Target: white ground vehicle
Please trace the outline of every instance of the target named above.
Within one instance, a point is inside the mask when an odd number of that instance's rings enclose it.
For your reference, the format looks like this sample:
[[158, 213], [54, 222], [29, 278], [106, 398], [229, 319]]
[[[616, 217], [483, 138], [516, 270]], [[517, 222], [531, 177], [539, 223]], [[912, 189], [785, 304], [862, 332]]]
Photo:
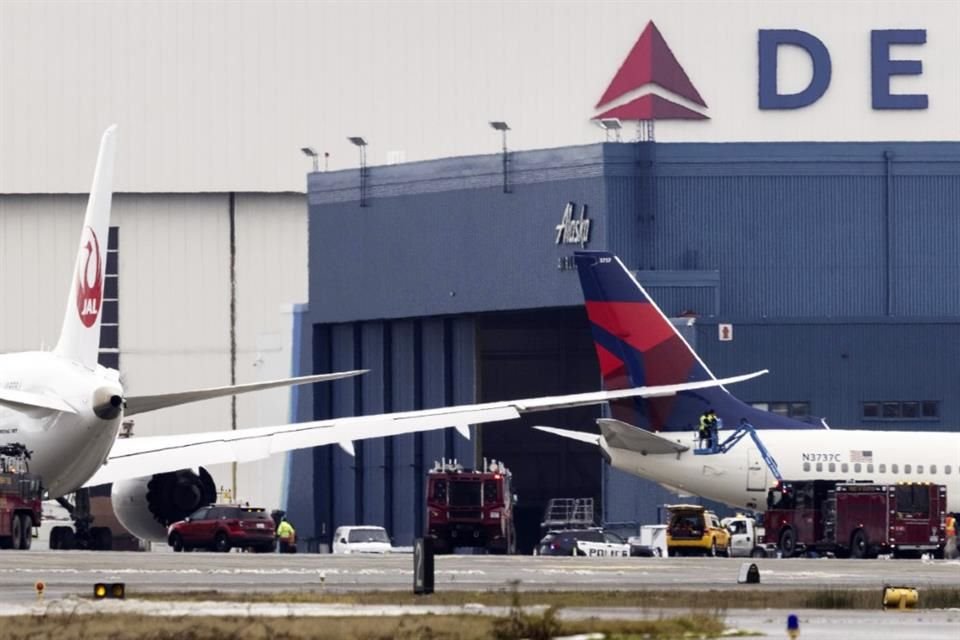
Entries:
[[337, 528], [334, 535], [333, 553], [351, 554], [364, 553], [390, 553], [393, 549], [392, 544], [386, 530], [379, 526], [345, 526]]
[[602, 536], [602, 541], [593, 541], [589, 539], [580, 539], [576, 540], [577, 555], [593, 557], [628, 557], [632, 554], [630, 553], [631, 545], [627, 543], [619, 536], [611, 532], [605, 532], [601, 530], [596, 532]]
[[764, 535], [763, 527], [758, 525], [752, 517], [741, 514], [732, 517], [724, 518], [720, 523], [730, 532], [729, 556], [734, 557], [767, 557], [775, 555], [775, 546], [763, 543]]

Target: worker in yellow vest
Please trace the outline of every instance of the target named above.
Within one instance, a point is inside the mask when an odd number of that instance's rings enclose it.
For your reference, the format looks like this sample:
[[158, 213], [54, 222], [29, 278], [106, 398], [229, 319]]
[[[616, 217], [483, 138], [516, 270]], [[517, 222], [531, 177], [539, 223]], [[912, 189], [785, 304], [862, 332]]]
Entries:
[[277, 528], [276, 533], [279, 543], [279, 553], [295, 553], [296, 549], [295, 541], [295, 532], [294, 528], [284, 516]]
[[952, 515], [948, 515], [945, 519], [945, 528], [946, 540], [944, 552], [944, 557], [948, 559], [954, 559], [960, 556], [958, 552], [957, 533], [956, 529], [957, 525], [957, 521], [956, 517]]

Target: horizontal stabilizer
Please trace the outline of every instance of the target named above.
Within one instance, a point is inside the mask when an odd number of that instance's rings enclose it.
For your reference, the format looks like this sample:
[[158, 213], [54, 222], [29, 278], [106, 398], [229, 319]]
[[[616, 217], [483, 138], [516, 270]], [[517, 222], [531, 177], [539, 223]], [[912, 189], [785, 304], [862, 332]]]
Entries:
[[532, 428], [542, 431], [554, 434], [559, 436], [593, 445], [599, 445], [599, 435], [585, 432], [568, 430], [546, 426], [535, 426]]
[[38, 408], [72, 414], [77, 414], [76, 410], [60, 398], [12, 389], [0, 389], [0, 404], [9, 405], [13, 405], [18, 408], [23, 407], [29, 407]]
[[623, 449], [644, 454], [675, 454], [689, 450], [689, 447], [670, 440], [659, 435], [618, 420], [605, 418], [596, 420], [609, 448]]
[[349, 371], [298, 377], [264, 382], [236, 385], [146, 396], [130, 396], [125, 399], [125, 416], [131, 416], [136, 414], [199, 401], [280, 387], [291, 386], [329, 381], [357, 376], [365, 373], [369, 370], [354, 370]]

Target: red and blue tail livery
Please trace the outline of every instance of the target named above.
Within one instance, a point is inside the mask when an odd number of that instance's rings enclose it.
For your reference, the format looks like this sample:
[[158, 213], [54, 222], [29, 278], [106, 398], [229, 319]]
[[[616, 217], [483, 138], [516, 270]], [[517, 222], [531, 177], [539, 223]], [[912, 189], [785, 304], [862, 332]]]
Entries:
[[[582, 251], [574, 253], [605, 390], [615, 390], [637, 386], [664, 385], [717, 379], [616, 255], [602, 251]], [[681, 431], [695, 429], [701, 414], [709, 408], [714, 409], [727, 426], [734, 427], [744, 418], [757, 428], [800, 429], [823, 428], [819, 425], [770, 413], [747, 405], [721, 386], [682, 392], [668, 397], [634, 398], [610, 402], [613, 418], [656, 431]]]

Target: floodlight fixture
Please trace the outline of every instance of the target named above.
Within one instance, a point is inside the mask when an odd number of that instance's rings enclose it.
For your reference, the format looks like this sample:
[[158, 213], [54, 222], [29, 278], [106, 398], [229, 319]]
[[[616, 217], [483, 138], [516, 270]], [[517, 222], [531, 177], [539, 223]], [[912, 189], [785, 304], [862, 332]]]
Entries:
[[357, 136], [352, 136], [347, 138], [351, 143], [358, 147], [363, 147], [367, 146], [367, 143], [363, 137]]
[[504, 132], [510, 130], [509, 126], [506, 122], [502, 121], [492, 121], [488, 123], [492, 128], [498, 131]]
[[621, 137], [622, 121], [618, 118], [602, 118], [595, 121], [598, 126], [606, 132], [606, 140], [610, 142], [612, 134], [616, 141], [620, 141]]
[[618, 130], [622, 129], [622, 121], [618, 118], [603, 118], [598, 120], [598, 123], [601, 128], [605, 130]]
[[312, 147], [307, 146], [301, 148], [302, 153], [308, 157], [312, 159], [313, 172], [317, 172], [319, 168], [318, 161], [318, 154], [316, 150]]

